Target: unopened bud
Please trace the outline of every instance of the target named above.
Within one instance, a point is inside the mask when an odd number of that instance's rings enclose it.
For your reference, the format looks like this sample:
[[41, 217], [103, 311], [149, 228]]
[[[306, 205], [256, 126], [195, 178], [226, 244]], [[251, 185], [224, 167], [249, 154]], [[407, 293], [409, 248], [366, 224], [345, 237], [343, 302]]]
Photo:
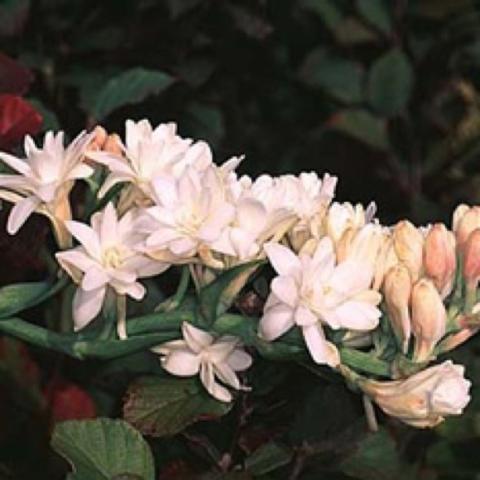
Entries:
[[454, 235], [445, 228], [444, 224], [435, 224], [426, 235], [425, 242], [423, 260], [425, 273], [433, 282], [443, 299], [451, 292], [455, 276], [456, 266], [455, 239]]
[[422, 279], [413, 286], [411, 301], [412, 323], [412, 330], [415, 337], [415, 346], [413, 358], [415, 362], [424, 362], [429, 360], [437, 343], [444, 335], [446, 331], [447, 313], [440, 295], [432, 282], [427, 279]]
[[412, 287], [411, 278], [407, 268], [403, 264], [398, 264], [390, 269], [385, 276], [383, 288], [384, 296], [392, 328], [399, 343], [402, 349], [403, 353], [407, 353], [409, 340], [411, 333], [411, 321], [409, 311], [409, 306]]
[[480, 228], [471, 232], [464, 246], [463, 267], [463, 273], [466, 283], [468, 289], [476, 289], [480, 279]]
[[106, 139], [106, 140], [103, 146], [103, 150], [107, 152], [111, 153], [115, 155], [122, 155], [122, 146], [121, 148], [122, 143], [120, 138], [118, 134], [110, 134]]
[[358, 382], [359, 387], [378, 404], [385, 413], [398, 419], [407, 424], [420, 428], [434, 427], [443, 421], [445, 416], [461, 414], [470, 400], [469, 391], [471, 383], [464, 378], [464, 366], [454, 365], [450, 360], [443, 363], [426, 369], [404, 380], [388, 381], [383, 382], [371, 380], [365, 380]]
[[463, 251], [469, 236], [475, 229], [480, 228], [480, 206], [469, 207], [465, 205], [460, 205], [455, 211], [453, 217], [453, 228], [456, 238], [459, 251]]
[[401, 262], [405, 264], [409, 271], [413, 281], [417, 281], [421, 274], [423, 259], [423, 248], [424, 240], [423, 236], [417, 228], [408, 221], [405, 220], [400, 222], [394, 227], [393, 240], [395, 251], [398, 258]]
[[101, 150], [103, 147], [107, 138], [107, 132], [102, 126], [98, 125], [94, 128], [93, 133], [93, 137], [88, 148], [90, 150]]
[[375, 271], [373, 288], [377, 290], [380, 289], [384, 281], [384, 278], [387, 272], [393, 267], [399, 263], [399, 260], [396, 254], [392, 238], [390, 234], [384, 231], [380, 249], [375, 267]]

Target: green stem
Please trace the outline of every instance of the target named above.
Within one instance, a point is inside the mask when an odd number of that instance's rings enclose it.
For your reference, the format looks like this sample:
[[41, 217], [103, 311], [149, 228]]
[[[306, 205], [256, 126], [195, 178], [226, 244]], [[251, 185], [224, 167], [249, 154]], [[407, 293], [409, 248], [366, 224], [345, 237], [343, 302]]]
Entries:
[[339, 349], [342, 364], [344, 364], [354, 369], [365, 373], [372, 374], [384, 377], [390, 377], [390, 367], [388, 363], [373, 357], [367, 353], [352, 349], [344, 348]]
[[180, 280], [176, 291], [174, 295], [158, 305], [155, 309], [155, 311], [166, 312], [176, 309], [182, 303], [188, 289], [190, 281], [190, 269], [188, 265], [182, 267]]
[[179, 311], [174, 309], [174, 311], [162, 313], [156, 313], [134, 318], [128, 320], [127, 325], [127, 333], [129, 336], [134, 335], [140, 335], [150, 333], [169, 331], [175, 330], [179, 331], [182, 322], [186, 321], [190, 323], [195, 323], [195, 314], [193, 311], [183, 310]]

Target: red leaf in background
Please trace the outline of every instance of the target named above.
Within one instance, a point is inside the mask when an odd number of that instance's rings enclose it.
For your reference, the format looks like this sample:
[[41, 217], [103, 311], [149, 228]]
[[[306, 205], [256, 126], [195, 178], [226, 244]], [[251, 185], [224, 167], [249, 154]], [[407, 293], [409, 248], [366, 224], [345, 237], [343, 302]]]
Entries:
[[53, 379], [46, 388], [45, 395], [51, 411], [52, 420], [56, 422], [77, 419], [88, 419], [96, 417], [96, 407], [90, 395], [85, 390], [74, 384], [63, 380], [57, 380]]
[[27, 101], [16, 95], [5, 94], [0, 96], [0, 149], [5, 150], [10, 149], [22, 140], [26, 134], [34, 135], [39, 131], [43, 121], [42, 117]]
[[26, 93], [33, 79], [32, 73], [25, 67], [6, 55], [0, 52], [0, 93], [8, 93], [22, 95]]

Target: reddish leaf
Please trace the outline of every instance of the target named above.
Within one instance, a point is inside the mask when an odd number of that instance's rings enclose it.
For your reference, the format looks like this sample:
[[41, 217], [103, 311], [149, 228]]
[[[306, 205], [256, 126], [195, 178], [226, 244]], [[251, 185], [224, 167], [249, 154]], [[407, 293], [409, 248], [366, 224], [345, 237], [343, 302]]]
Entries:
[[8, 93], [22, 95], [26, 93], [33, 78], [32, 72], [25, 67], [6, 55], [0, 52], [0, 93]]
[[34, 135], [39, 131], [43, 121], [42, 117], [30, 104], [20, 97], [15, 95], [6, 94], [0, 96], [0, 149], [5, 150], [10, 149], [23, 139], [26, 134]]
[[53, 421], [58, 422], [68, 420], [75, 420], [96, 418], [96, 407], [90, 395], [84, 390], [75, 384], [67, 382], [63, 380], [58, 381], [54, 379], [49, 384], [45, 392], [45, 396], [49, 404]]

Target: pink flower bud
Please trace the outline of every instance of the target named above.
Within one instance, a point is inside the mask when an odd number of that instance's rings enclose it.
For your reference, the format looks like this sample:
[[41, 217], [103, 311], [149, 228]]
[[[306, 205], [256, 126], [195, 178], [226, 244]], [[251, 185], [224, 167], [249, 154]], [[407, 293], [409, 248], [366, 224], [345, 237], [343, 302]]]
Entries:
[[443, 299], [451, 292], [455, 276], [456, 266], [455, 239], [454, 235], [445, 228], [444, 224], [435, 224], [428, 233], [425, 240], [423, 260], [425, 273], [433, 282]]
[[401, 347], [403, 352], [407, 354], [409, 340], [411, 333], [411, 323], [409, 311], [409, 305], [412, 288], [411, 278], [407, 268], [403, 264], [398, 264], [390, 269], [387, 273], [384, 280], [383, 291], [390, 321], [394, 332]]
[[480, 278], [480, 227], [471, 232], [467, 240], [464, 245], [463, 268], [463, 274], [467, 285], [467, 289], [476, 289]]
[[426, 369], [404, 380], [390, 381], [383, 382], [370, 380], [360, 381], [359, 385], [362, 390], [373, 399], [386, 414], [397, 418], [407, 424], [420, 428], [434, 427], [443, 421], [446, 415], [460, 415], [470, 400], [469, 391], [471, 383], [464, 378], [464, 366], [454, 365], [450, 360], [441, 364]]
[[405, 264], [409, 271], [413, 281], [417, 281], [421, 273], [423, 261], [423, 248], [424, 240], [423, 236], [417, 228], [413, 224], [405, 220], [400, 222], [394, 227], [393, 236], [394, 248], [399, 261]]
[[460, 205], [455, 211], [453, 217], [453, 228], [456, 237], [458, 250], [463, 251], [469, 236], [475, 229], [480, 228], [480, 206], [468, 207], [465, 205]]
[[413, 358], [414, 362], [423, 362], [429, 360], [438, 341], [444, 336], [446, 329], [447, 315], [445, 307], [439, 294], [432, 281], [423, 278], [414, 285], [412, 292], [411, 303], [412, 325], [412, 330], [415, 337], [415, 346]]

